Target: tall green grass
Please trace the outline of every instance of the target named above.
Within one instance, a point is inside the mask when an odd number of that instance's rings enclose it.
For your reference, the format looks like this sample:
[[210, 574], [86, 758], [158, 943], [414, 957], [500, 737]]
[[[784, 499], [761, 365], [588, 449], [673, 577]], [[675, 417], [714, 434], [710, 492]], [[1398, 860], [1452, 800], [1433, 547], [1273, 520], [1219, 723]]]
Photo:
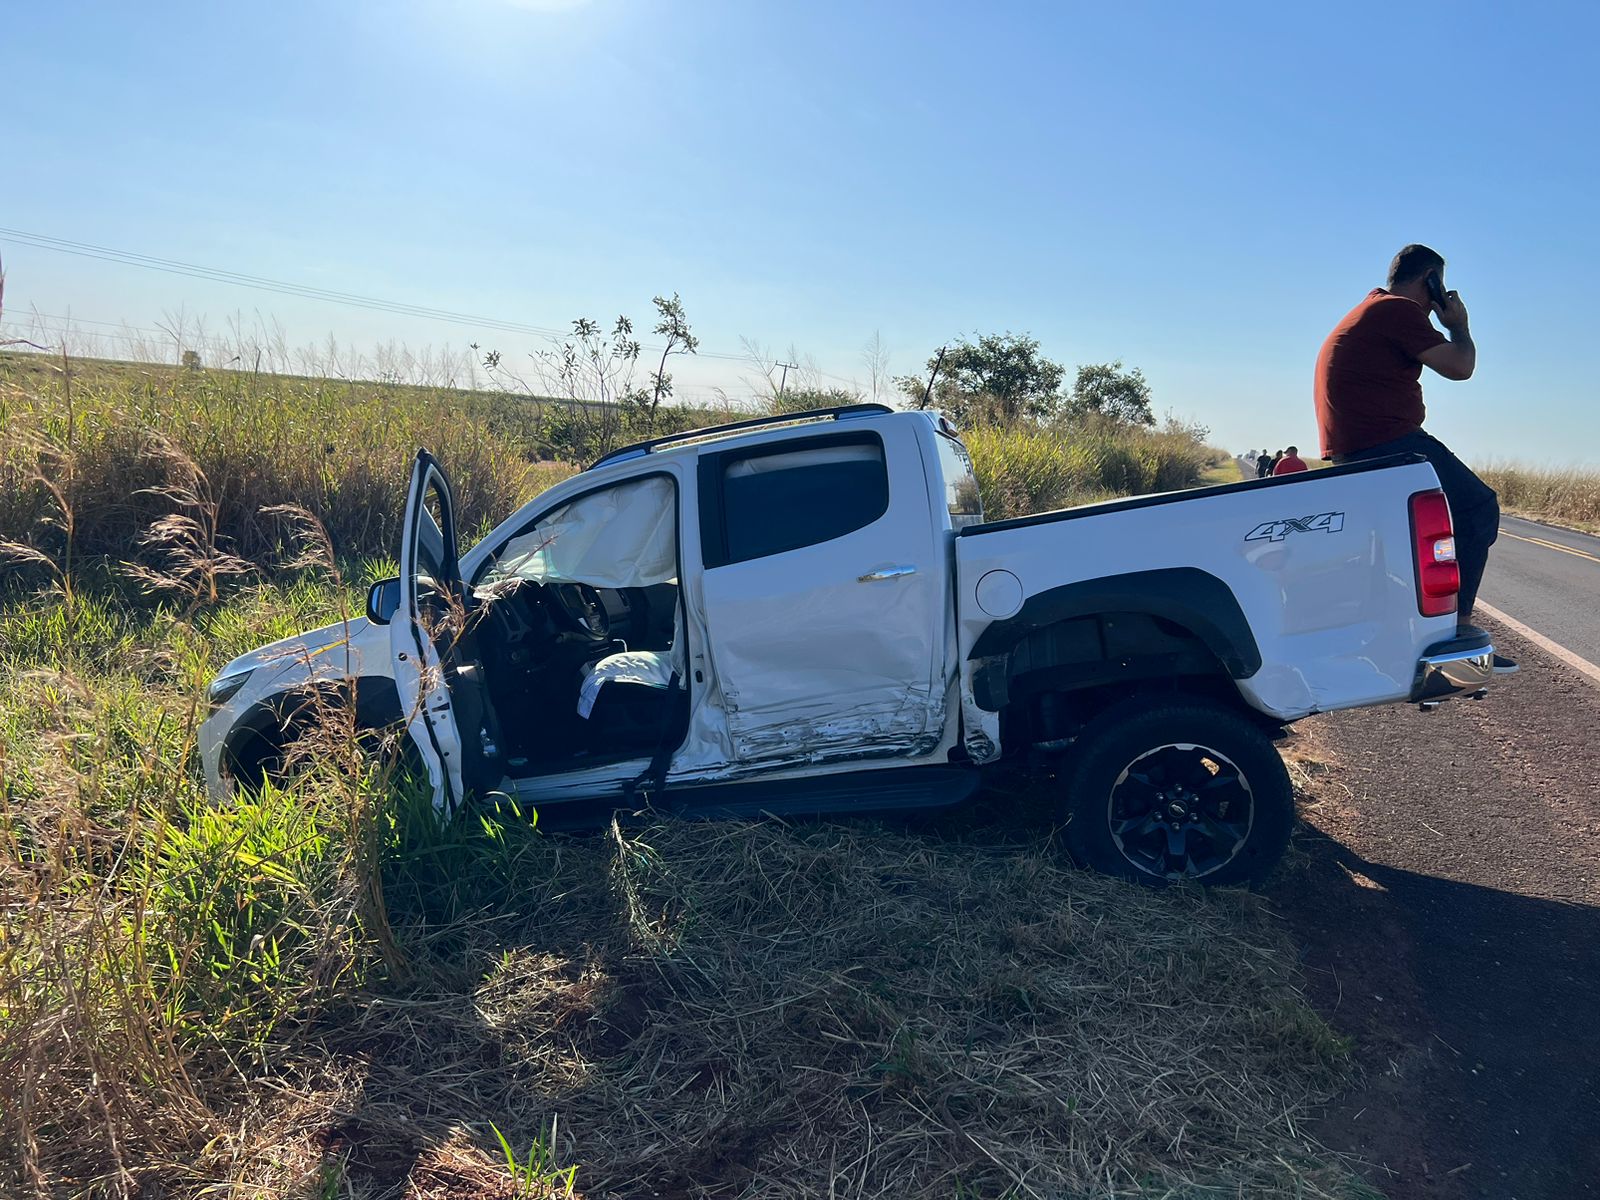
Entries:
[[1175, 490], [1196, 485], [1217, 457], [1196, 431], [1180, 427], [1151, 431], [1097, 418], [1039, 427], [981, 427], [964, 432], [963, 439], [972, 456], [987, 516], [998, 519], [1083, 504], [1118, 496]]
[[304, 577], [252, 585], [223, 605], [189, 619], [130, 590], [81, 590], [69, 598], [12, 593], [0, 610], [0, 941], [0, 1191], [136, 1195], [152, 1180], [196, 1195], [223, 1179], [245, 1179], [257, 1154], [273, 1154], [247, 1113], [261, 1101], [252, 1083], [304, 1065], [294, 1047], [318, 1024], [347, 1018], [358, 999], [412, 978], [410, 959], [392, 923], [454, 922], [511, 896], [517, 858], [534, 835], [531, 820], [510, 807], [444, 826], [425, 792], [356, 734], [348, 708], [324, 706], [293, 780], [219, 805], [206, 795], [194, 761], [202, 682], [239, 649], [348, 613], [355, 596], [336, 581]]
[[925, 1200], [955, 1194], [1005, 1195], [1021, 1171], [1051, 1194], [1351, 1197], [1362, 1194], [1298, 1140], [1292, 1122], [1337, 1083], [1347, 1049], [1294, 993], [1294, 957], [1268, 913], [1251, 898], [1178, 889], [1164, 895], [1076, 872], [1016, 828], [948, 834], [856, 823], [690, 823], [661, 820], [588, 838], [548, 837], [509, 803], [442, 824], [423, 791], [369, 752], [335, 705], [292, 781], [215, 804], [194, 772], [195, 682], [240, 644], [275, 634], [284, 607], [312, 622], [338, 618], [356, 597], [338, 582], [313, 577], [251, 585], [220, 606], [188, 617], [129, 593], [80, 591], [65, 622], [40, 622], [32, 595], [0, 605], [0, 1089], [0, 1194], [115, 1196], [566, 1195], [575, 1177], [587, 1194], [750, 1193], [799, 1199], [869, 1179], [876, 1192]]

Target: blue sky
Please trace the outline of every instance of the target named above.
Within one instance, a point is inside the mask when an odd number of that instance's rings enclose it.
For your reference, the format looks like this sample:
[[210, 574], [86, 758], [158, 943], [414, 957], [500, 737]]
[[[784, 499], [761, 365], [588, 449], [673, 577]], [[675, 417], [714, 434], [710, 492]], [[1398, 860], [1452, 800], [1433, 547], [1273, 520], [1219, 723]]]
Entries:
[[[705, 349], [738, 354], [742, 338], [809, 356], [830, 376], [865, 379], [860, 348], [877, 330], [902, 373], [963, 332], [1028, 331], [1068, 365], [1119, 358], [1147, 371], [1159, 406], [1205, 421], [1229, 447], [1314, 443], [1309, 374], [1321, 338], [1412, 239], [1440, 248], [1472, 313], [1480, 370], [1466, 385], [1429, 380], [1430, 428], [1469, 457], [1600, 463], [1599, 389], [1586, 368], [1600, 250], [1594, 217], [1600, 158], [1593, 51], [1600, 25], [1593, 6], [763, 3], [524, 0], [112, 5], [63, 2], [0, 11], [0, 226], [354, 293], [559, 328], [578, 315], [647, 314], [653, 293], [679, 291]], [[462, 346], [473, 330], [252, 291], [17, 245], [2, 238], [9, 308], [149, 326], [164, 313], [271, 315], [298, 341]], [[686, 393], [739, 388], [751, 367], [713, 358], [678, 369]], [[515, 357], [529, 347], [514, 337], [482, 335]]]

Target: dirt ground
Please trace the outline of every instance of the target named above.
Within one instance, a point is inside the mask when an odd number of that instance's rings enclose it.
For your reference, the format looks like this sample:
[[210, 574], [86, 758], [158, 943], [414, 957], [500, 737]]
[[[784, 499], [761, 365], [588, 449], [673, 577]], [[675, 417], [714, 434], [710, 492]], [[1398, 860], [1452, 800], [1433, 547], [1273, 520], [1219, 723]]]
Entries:
[[1393, 1200], [1581, 1200], [1600, 1191], [1600, 689], [1502, 628], [1492, 628], [1498, 645], [1524, 666], [1482, 702], [1455, 701], [1430, 714], [1396, 706], [1324, 716], [1305, 722], [1285, 750], [1305, 771], [1304, 826], [1269, 894], [1302, 946], [1314, 1004], [1353, 1042], [1365, 1076], [1321, 1121], [1315, 1133], [1328, 1145], [1365, 1160], [1369, 1180]]

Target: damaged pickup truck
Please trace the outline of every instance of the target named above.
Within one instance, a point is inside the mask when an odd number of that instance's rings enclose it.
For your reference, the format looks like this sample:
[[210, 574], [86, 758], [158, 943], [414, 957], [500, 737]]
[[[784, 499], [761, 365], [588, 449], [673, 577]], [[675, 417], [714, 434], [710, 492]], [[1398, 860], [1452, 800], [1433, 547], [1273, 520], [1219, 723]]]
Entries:
[[1259, 881], [1282, 854], [1293, 820], [1292, 788], [1273, 742], [1293, 720], [1327, 710], [1479, 693], [1492, 677], [1489, 637], [1458, 637], [1452, 519], [1432, 467], [1420, 458], [1397, 458], [985, 523], [968, 453], [943, 417], [867, 404], [727, 424], [625, 447], [537, 498], [459, 555], [447, 475], [426, 451], [415, 458], [396, 578], [373, 586], [366, 616], [241, 656], [214, 681], [200, 751], [215, 792], [272, 772], [312, 694], [353, 691], [359, 723], [376, 728], [403, 722], [441, 810], [496, 791], [539, 806], [643, 804], [714, 813], [870, 810], [955, 803], [975, 792], [988, 766], [1005, 761], [1044, 773], [1058, 793], [1069, 847], [1084, 864], [1149, 883], [1189, 877], [1216, 884]]

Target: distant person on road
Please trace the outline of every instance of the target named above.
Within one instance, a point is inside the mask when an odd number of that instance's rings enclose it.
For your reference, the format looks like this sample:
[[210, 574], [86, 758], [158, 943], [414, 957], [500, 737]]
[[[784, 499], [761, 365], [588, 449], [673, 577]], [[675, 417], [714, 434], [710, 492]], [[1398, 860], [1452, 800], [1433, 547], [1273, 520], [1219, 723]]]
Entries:
[[1276, 464], [1273, 469], [1273, 476], [1284, 475], [1306, 471], [1309, 467], [1298, 455], [1297, 447], [1292, 445], [1287, 448], [1287, 452]]
[[[1452, 510], [1459, 571], [1458, 628], [1463, 634], [1480, 632], [1469, 623], [1491, 548], [1498, 535], [1499, 509], [1497, 495], [1441, 442], [1422, 430], [1425, 413], [1420, 377], [1424, 365], [1446, 379], [1462, 381], [1472, 376], [1477, 358], [1466, 307], [1457, 292], [1444, 290], [1444, 258], [1427, 246], [1412, 244], [1400, 249], [1390, 264], [1386, 288], [1374, 289], [1334, 327], [1322, 346], [1315, 367], [1314, 396], [1323, 457], [1340, 464], [1399, 454], [1422, 454], [1434, 467]], [[1495, 655], [1496, 672], [1515, 672], [1516, 663]], [[1449, 336], [1434, 328], [1429, 313], [1436, 314]]]
[[1256, 457], [1255, 461], [1257, 478], [1265, 478], [1271, 473], [1271, 453], [1264, 449]]

